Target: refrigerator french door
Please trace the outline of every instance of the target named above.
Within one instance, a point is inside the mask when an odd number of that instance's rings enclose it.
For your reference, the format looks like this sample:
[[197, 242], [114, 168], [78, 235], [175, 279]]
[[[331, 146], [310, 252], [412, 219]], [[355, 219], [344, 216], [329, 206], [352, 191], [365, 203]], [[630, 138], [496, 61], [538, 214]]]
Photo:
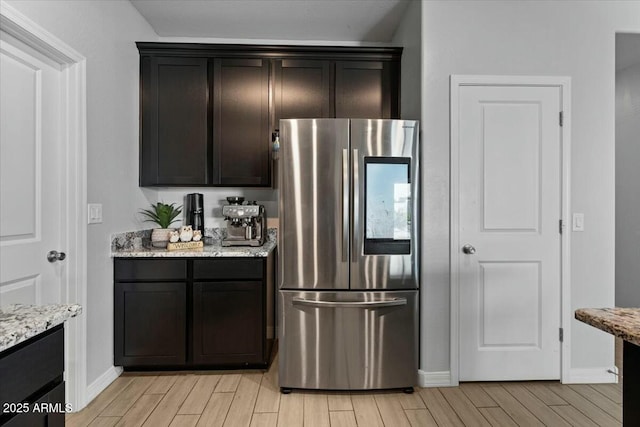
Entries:
[[283, 390], [297, 388], [348, 390], [411, 387], [416, 383], [418, 358], [419, 216], [419, 180], [418, 125], [416, 121], [353, 119], [289, 119], [280, 121], [281, 145], [279, 167], [279, 263], [278, 274], [280, 315], [279, 330], [280, 386]]

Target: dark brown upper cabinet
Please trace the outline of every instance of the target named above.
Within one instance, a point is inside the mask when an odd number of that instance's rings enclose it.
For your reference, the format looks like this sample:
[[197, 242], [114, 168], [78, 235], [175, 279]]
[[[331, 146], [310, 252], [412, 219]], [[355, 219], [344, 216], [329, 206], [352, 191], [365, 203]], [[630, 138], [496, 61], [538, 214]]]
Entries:
[[141, 60], [141, 85], [140, 186], [192, 186], [269, 187], [272, 181], [271, 135], [279, 126], [279, 120], [285, 118], [400, 118], [399, 97], [401, 48], [243, 45], [137, 42]]
[[335, 112], [332, 87], [333, 75], [332, 61], [327, 60], [307, 60], [286, 59], [274, 61], [274, 87], [275, 127], [277, 128], [280, 119], [289, 118], [320, 118], [335, 117]]
[[396, 72], [397, 64], [379, 61], [338, 61], [335, 65], [335, 118], [380, 118], [384, 119], [399, 118], [397, 73]]
[[141, 124], [140, 185], [200, 185], [210, 183], [211, 145], [209, 111], [208, 80], [208, 60], [204, 58], [143, 57], [141, 61]]
[[220, 167], [214, 173], [214, 182], [223, 186], [270, 186], [270, 147], [271, 143], [269, 121], [269, 61], [264, 59], [231, 59], [215, 59], [213, 73], [213, 112], [215, 165]]

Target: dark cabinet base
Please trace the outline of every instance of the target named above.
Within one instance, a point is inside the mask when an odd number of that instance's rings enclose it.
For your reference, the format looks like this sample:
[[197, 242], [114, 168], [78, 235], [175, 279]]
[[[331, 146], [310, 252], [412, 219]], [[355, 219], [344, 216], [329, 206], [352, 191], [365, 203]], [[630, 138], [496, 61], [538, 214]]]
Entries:
[[264, 357], [263, 352], [265, 335], [261, 332], [265, 330], [262, 306], [263, 307], [262, 282], [257, 281], [241, 282], [196, 282], [193, 286], [193, 364], [209, 364], [236, 363], [240, 365], [247, 365], [264, 363]]
[[118, 365], [127, 365], [133, 363], [148, 365], [178, 365], [186, 363], [186, 350], [184, 345], [186, 338], [186, 282], [170, 282], [164, 283], [150, 282], [134, 283], [116, 283], [116, 289], [114, 301], [115, 335], [122, 338], [115, 340], [114, 347], [115, 354], [114, 363]]
[[64, 366], [64, 333], [63, 326], [59, 325], [0, 354], [0, 406], [2, 410], [0, 414], [0, 425], [9, 427], [63, 427], [65, 423], [65, 384], [63, 380]]
[[267, 334], [267, 326], [273, 326], [274, 284], [273, 270], [274, 254], [264, 258], [216, 258], [114, 259], [114, 364], [129, 370], [157, 370], [259, 368], [269, 367], [272, 343]]
[[625, 340], [623, 346], [623, 426], [640, 426], [640, 407], [638, 404], [640, 401], [640, 347]]
[[272, 362], [274, 356], [273, 351], [275, 343], [275, 339], [266, 339], [266, 351], [267, 357], [255, 363], [241, 363], [224, 361], [220, 363], [202, 363], [198, 364], [191, 361], [181, 365], [146, 365], [142, 364], [134, 365], [123, 365], [122, 367], [125, 372], [145, 372], [168, 371], [174, 371], [178, 372], [185, 371], [212, 370], [232, 370], [255, 369], [268, 369]]

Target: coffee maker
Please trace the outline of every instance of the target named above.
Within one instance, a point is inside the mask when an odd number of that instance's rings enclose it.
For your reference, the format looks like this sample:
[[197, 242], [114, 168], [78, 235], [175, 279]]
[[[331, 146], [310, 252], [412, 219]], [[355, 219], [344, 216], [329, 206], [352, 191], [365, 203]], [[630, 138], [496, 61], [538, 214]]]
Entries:
[[244, 197], [227, 197], [228, 205], [223, 206], [222, 211], [225, 220], [228, 221], [227, 233], [222, 242], [222, 246], [262, 246], [266, 239], [266, 214], [264, 205], [259, 205], [254, 201], [244, 204]]
[[204, 237], [204, 224], [203, 201], [203, 194], [199, 193], [191, 193], [186, 195], [186, 225], [191, 225], [194, 230], [200, 230]]

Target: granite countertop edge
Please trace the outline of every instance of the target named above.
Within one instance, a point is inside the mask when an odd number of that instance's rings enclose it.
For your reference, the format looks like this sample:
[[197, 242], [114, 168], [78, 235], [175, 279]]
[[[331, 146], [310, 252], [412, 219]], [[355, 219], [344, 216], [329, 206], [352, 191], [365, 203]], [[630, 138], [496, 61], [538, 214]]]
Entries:
[[75, 317], [82, 313], [82, 307], [78, 304], [57, 304], [37, 305], [13, 304], [0, 307], [0, 353], [13, 347], [60, 324], [73, 317]]
[[148, 248], [111, 251], [111, 257], [116, 258], [151, 258], [200, 257], [204, 258], [209, 257], [268, 257], [271, 252], [276, 248], [276, 241], [267, 241], [264, 245], [257, 247], [244, 246], [224, 247], [218, 244], [210, 245], [205, 245], [204, 249], [196, 250], [183, 250], [169, 251], [165, 249], [158, 249]]
[[640, 308], [583, 308], [575, 311], [575, 318], [589, 325], [636, 345], [640, 346]]

